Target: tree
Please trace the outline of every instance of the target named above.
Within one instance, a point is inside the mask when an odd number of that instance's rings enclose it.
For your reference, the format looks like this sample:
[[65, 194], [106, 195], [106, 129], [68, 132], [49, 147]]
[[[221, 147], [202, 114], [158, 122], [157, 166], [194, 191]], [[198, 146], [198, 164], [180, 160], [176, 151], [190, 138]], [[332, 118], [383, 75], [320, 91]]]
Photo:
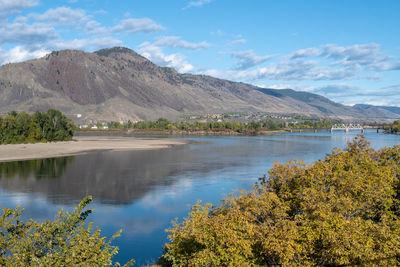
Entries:
[[71, 140], [75, 130], [75, 126], [71, 119], [65, 117], [59, 110], [48, 110], [48, 113], [41, 112], [37, 112], [32, 115], [22, 112], [18, 113], [14, 111], [9, 113], [10, 114], [3, 118], [0, 117], [0, 144], [25, 143], [29, 142], [58, 141]]
[[394, 121], [391, 127], [391, 132], [394, 133], [398, 133], [400, 129], [400, 120], [396, 120], [398, 121]]
[[261, 178], [251, 191], [232, 194], [226, 198], [217, 206], [197, 204], [193, 206], [191, 213], [182, 223], [175, 222], [173, 228], [168, 230], [170, 242], [165, 245], [165, 253], [161, 259], [171, 264], [180, 266], [195, 265], [208, 266], [301, 265], [310, 266], [367, 265], [392, 266], [400, 264], [400, 147], [387, 148], [377, 151], [370, 148], [369, 143], [360, 135], [343, 150], [335, 149], [323, 159], [311, 165], [306, 165], [300, 161], [292, 161], [286, 164], [276, 164], [269, 172], [269, 176]]
[[[18, 220], [22, 213], [22, 209], [18, 207], [15, 209], [3, 208], [3, 212], [0, 218], [0, 264], [8, 266], [25, 266], [29, 265], [46, 266], [108, 266], [112, 265], [112, 257], [118, 253], [118, 247], [112, 246], [111, 243], [113, 239], [120, 235], [121, 231], [118, 232], [107, 241], [105, 237], [101, 237], [99, 228], [93, 231], [93, 226], [91, 222], [85, 229], [85, 220], [92, 210], [85, 210], [86, 206], [91, 202], [92, 198], [90, 196], [83, 199], [71, 214], [60, 210], [55, 221], [46, 221], [41, 223], [31, 220], [25, 223]], [[131, 260], [126, 266], [132, 265], [135, 260]], [[119, 265], [117, 262], [113, 265]]]

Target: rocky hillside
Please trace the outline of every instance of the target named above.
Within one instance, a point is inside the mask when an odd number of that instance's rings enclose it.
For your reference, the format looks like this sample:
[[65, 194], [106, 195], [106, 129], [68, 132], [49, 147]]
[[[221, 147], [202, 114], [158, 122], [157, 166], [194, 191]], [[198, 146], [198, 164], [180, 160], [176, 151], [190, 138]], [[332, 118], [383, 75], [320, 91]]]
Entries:
[[317, 95], [289, 90], [262, 89], [251, 85], [224, 80], [202, 75], [180, 74], [171, 68], [160, 67], [131, 50], [123, 47], [116, 47], [91, 53], [75, 50], [66, 50], [54, 52], [42, 58], [15, 64], [8, 64], [0, 67], [0, 114], [12, 110], [33, 112], [37, 110], [44, 111], [50, 108], [56, 108], [71, 116], [75, 114], [82, 114], [81, 121], [88, 122], [117, 120], [122, 121], [148, 120], [160, 117], [175, 119], [183, 114], [245, 111], [309, 115], [323, 117], [327, 116], [345, 118], [378, 117], [374, 114], [360, 109], [344, 106]]

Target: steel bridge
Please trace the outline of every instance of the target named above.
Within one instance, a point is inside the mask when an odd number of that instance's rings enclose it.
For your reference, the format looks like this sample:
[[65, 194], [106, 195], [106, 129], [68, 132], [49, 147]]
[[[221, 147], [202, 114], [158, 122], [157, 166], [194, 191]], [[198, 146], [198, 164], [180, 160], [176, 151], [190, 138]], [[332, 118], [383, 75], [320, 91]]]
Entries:
[[362, 134], [363, 133], [364, 133], [366, 129], [376, 129], [378, 134], [379, 132], [379, 130], [383, 130], [384, 129], [383, 126], [364, 126], [360, 124], [336, 124], [331, 127], [330, 132], [337, 131], [344, 131], [347, 133], [351, 130], [360, 130]]

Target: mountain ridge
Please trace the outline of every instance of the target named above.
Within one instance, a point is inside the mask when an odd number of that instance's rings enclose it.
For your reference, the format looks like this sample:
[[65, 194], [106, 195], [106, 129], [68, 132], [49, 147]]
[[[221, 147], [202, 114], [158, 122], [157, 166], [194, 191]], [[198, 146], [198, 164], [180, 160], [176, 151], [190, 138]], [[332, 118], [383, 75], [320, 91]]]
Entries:
[[[32, 112], [39, 110], [43, 111], [49, 108], [56, 108], [68, 114], [81, 114], [84, 122], [106, 121], [149, 120], [161, 117], [176, 119], [183, 114], [193, 113], [254, 112], [261, 112], [277, 114], [295, 114], [307, 116], [340, 118], [345, 120], [374, 117], [373, 111], [341, 105], [319, 95], [287, 89], [282, 90], [257, 87], [253, 85], [225, 80], [205, 75], [181, 74], [169, 67], [160, 67], [132, 50], [124, 47], [114, 47], [90, 53], [79, 50], [63, 50], [53, 52], [41, 58], [18, 63], [8, 64], [0, 67], [0, 113], [14, 110]], [[394, 113], [379, 113], [386, 118], [393, 116], [400, 117]]]

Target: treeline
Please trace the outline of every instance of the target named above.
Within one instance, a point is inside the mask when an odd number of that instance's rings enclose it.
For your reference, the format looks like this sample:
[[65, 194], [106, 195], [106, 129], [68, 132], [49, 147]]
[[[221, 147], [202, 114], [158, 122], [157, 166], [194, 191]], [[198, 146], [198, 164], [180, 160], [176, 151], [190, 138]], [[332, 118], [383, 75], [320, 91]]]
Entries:
[[309, 128], [313, 129], [330, 128], [335, 124], [341, 124], [341, 121], [337, 120], [323, 119], [321, 120], [305, 120], [298, 122], [289, 122], [288, 124], [288, 128]]
[[193, 122], [172, 122], [164, 118], [160, 118], [155, 121], [142, 121], [134, 123], [130, 122], [123, 124], [115, 121], [107, 123], [108, 129], [128, 129], [151, 130], [163, 130], [199, 131], [231, 131], [239, 133], [249, 133], [261, 131], [278, 130], [288, 128], [331, 128], [336, 121], [326, 119], [320, 120], [306, 120], [299, 122], [287, 122], [281, 119], [267, 119], [255, 122], [255, 121], [246, 123], [242, 122], [222, 121], [215, 121], [201, 122], [197, 121]]
[[10, 112], [7, 116], [1, 117], [0, 115], [0, 144], [34, 143], [39, 142], [60, 141], [71, 140], [74, 134], [75, 126], [71, 120], [63, 115], [59, 110], [50, 109], [46, 112], [36, 112], [31, 115], [27, 113], [23, 112], [18, 113], [14, 111]]
[[262, 129], [263, 124], [260, 122], [253, 122], [247, 123], [237, 122], [221, 121], [199, 122], [198, 121], [192, 122], [172, 122], [163, 118], [161, 118], [156, 121], [143, 121], [135, 123], [132, 127], [134, 129], [146, 129], [169, 130], [197, 131], [231, 131], [240, 133], [249, 132], [254, 132]]

